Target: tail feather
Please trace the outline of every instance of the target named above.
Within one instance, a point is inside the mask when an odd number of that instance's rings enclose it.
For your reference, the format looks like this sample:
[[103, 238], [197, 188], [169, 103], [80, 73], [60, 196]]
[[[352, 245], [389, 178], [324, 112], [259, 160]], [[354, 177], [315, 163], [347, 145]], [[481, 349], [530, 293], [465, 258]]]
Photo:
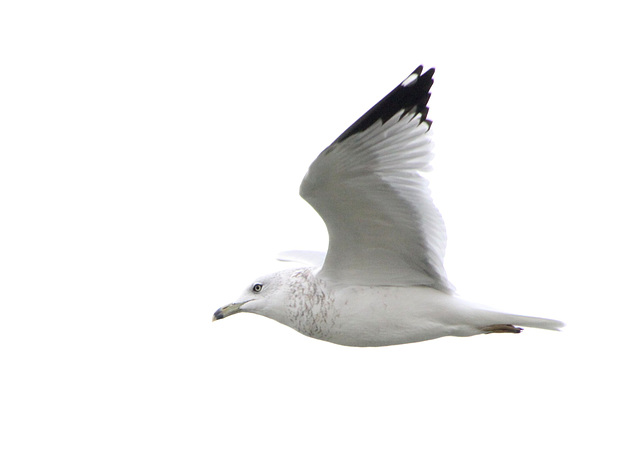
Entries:
[[560, 321], [546, 318], [518, 315], [505, 313], [483, 309], [475, 311], [480, 315], [476, 315], [477, 323], [481, 324], [484, 326], [501, 325], [499, 324], [536, 328], [557, 331], [564, 327], [564, 323]]
[[550, 330], [554, 330], [559, 331], [565, 325], [563, 322], [556, 320], [544, 318], [516, 315], [507, 315], [506, 318], [510, 319], [509, 323], [517, 326], [530, 327]]

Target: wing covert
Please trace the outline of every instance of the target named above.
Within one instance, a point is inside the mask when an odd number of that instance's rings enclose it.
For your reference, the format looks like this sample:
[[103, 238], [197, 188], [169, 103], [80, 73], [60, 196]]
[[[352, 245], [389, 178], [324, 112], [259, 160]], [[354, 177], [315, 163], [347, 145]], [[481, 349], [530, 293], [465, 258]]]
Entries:
[[300, 194], [323, 218], [329, 233], [329, 246], [326, 258], [319, 275], [327, 280], [338, 283], [366, 285], [424, 285], [452, 293], [453, 288], [447, 279], [443, 264], [446, 236], [443, 219], [431, 199], [427, 181], [422, 172], [427, 170], [432, 157], [429, 131], [431, 124], [426, 118], [434, 68], [423, 74], [421, 65], [400, 85], [360, 118], [323, 151], [311, 165], [301, 185]]

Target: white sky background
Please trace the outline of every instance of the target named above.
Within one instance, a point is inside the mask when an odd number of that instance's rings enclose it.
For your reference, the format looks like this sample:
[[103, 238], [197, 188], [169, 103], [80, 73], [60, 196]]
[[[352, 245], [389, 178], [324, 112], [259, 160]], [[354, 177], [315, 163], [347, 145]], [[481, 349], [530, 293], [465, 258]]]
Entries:
[[[310, 7], [301, 2], [172, 2], [8, 2], [0, 6], [0, 365], [0, 451], [3, 456], [144, 456], [235, 457], [258, 456], [491, 456], [516, 453], [521, 457], [594, 455], [631, 456], [637, 448], [638, 390], [638, 179], [638, 26], [629, 2], [502, 2], [326, 2]], [[434, 198], [446, 221], [449, 237], [446, 267], [460, 294], [503, 310], [566, 320], [568, 327], [562, 333], [528, 330], [519, 335], [493, 335], [373, 349], [342, 347], [310, 339], [275, 322], [245, 313], [211, 324], [212, 312], [235, 299], [256, 275], [286, 267], [272, 260], [281, 249], [324, 249], [327, 239], [322, 221], [296, 193], [306, 169], [320, 151], [420, 64], [437, 67], [430, 112], [437, 148], [431, 180]]]

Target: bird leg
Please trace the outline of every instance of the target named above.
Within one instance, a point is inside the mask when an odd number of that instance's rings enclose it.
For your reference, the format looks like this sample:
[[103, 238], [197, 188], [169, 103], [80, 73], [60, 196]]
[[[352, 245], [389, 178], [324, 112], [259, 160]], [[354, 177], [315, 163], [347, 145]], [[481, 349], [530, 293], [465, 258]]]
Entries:
[[485, 334], [494, 333], [520, 333], [523, 329], [509, 324], [496, 324], [480, 328]]

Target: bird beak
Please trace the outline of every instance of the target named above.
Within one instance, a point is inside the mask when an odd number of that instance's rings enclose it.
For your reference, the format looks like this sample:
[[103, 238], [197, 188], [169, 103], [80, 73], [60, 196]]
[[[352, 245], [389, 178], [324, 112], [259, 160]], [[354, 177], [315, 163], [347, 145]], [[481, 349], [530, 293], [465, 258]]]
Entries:
[[240, 307], [250, 301], [245, 301], [243, 302], [232, 303], [226, 306], [220, 308], [215, 312], [213, 316], [212, 321], [220, 320], [236, 313], [240, 312]]

